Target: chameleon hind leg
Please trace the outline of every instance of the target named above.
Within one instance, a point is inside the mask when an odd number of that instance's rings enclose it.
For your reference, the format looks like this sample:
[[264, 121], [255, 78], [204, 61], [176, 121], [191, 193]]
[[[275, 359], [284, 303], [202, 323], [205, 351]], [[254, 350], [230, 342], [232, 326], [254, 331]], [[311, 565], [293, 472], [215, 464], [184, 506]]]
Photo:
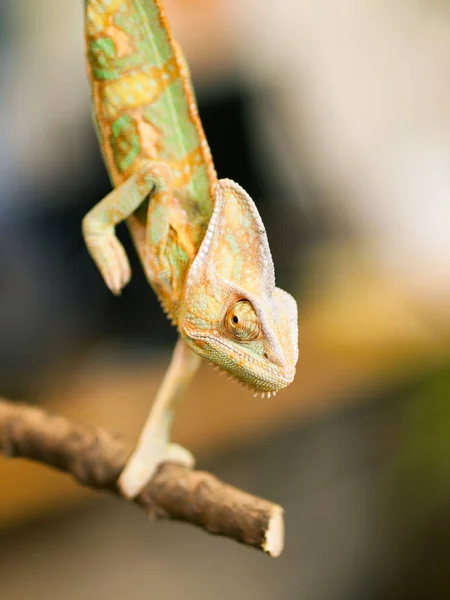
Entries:
[[193, 455], [180, 445], [169, 442], [171, 427], [175, 413], [176, 406], [181, 396], [197, 371], [201, 360], [199, 356], [190, 350], [186, 344], [179, 338], [175, 347], [170, 365], [158, 390], [154, 403], [140, 435], [138, 443], [125, 468], [119, 477], [118, 484], [123, 494], [128, 498], [134, 498], [151, 479], [160, 464], [167, 461], [180, 463], [190, 467], [194, 467], [195, 461]]

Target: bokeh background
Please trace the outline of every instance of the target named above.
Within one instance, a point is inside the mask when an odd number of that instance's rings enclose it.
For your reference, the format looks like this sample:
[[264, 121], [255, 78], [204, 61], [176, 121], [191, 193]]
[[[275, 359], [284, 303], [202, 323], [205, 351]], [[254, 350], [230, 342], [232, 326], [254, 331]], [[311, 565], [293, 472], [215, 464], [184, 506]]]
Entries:
[[[24, 461], [0, 461], [0, 597], [5, 600], [82, 600], [160, 597], [195, 599], [428, 600], [450, 598], [450, 31], [450, 3], [443, 0], [388, 1], [323, 0], [165, 0], [165, 5], [174, 31], [191, 64], [201, 114], [220, 177], [234, 178], [252, 194], [266, 225], [276, 265], [278, 284], [297, 296], [300, 314], [300, 358], [296, 382], [273, 400], [255, 399], [205, 365], [185, 398], [176, 421], [175, 438], [196, 452], [199, 464], [233, 484], [282, 504], [286, 510], [287, 540], [284, 554], [276, 560], [181, 524], [149, 524], [137, 510], [117, 501], [79, 488], [67, 477]], [[118, 230], [131, 258], [134, 277], [119, 299], [108, 292], [85, 251], [80, 230], [80, 219], [110, 188], [92, 127], [83, 50], [83, 9], [81, 0], [0, 0], [0, 393], [14, 400], [26, 400], [135, 438], [169, 360], [175, 334], [146, 283], [124, 227]]]

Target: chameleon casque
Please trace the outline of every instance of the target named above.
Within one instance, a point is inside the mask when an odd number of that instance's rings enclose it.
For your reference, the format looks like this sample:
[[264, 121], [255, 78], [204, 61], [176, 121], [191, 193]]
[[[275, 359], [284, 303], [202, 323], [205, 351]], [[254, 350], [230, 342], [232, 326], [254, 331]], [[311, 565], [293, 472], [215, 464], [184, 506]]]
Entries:
[[274, 269], [264, 225], [252, 200], [242, 188], [231, 180], [218, 180], [199, 117], [187, 64], [171, 33], [160, 0], [85, 0], [86, 50], [95, 124], [100, 147], [114, 189], [83, 218], [82, 229], [87, 247], [107, 286], [117, 295], [131, 277], [128, 259], [115, 234], [115, 225], [126, 221], [147, 278], [180, 335], [173, 356], [135, 450], [119, 479], [119, 486], [126, 497], [135, 497], [151, 478], [160, 463], [168, 460], [194, 465], [190, 451], [170, 442], [170, 430], [176, 403], [203, 359], [209, 360], [258, 394], [270, 396], [293, 381], [298, 355], [297, 303], [289, 294], [275, 286]]

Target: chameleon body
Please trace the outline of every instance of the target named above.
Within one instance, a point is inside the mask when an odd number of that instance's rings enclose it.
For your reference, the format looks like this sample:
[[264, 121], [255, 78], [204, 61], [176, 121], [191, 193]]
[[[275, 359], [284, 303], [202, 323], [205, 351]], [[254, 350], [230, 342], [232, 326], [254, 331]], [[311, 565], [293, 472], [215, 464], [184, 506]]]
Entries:
[[199, 117], [187, 64], [171, 33], [159, 0], [85, 0], [86, 53], [96, 131], [113, 190], [90, 211], [83, 220], [83, 232], [87, 247], [108, 287], [117, 295], [127, 283], [131, 274], [125, 251], [115, 235], [115, 224], [126, 221], [148, 280], [180, 335], [171, 361], [135, 450], [118, 483], [126, 496], [135, 496], [151, 477], [159, 464], [166, 459], [193, 465], [193, 457], [187, 450], [168, 441], [176, 402], [198, 368], [201, 357], [212, 362], [257, 393], [271, 395], [293, 381], [298, 356], [297, 339], [297, 308], [293, 297], [275, 286], [273, 263], [264, 227], [253, 201], [243, 189], [231, 180], [218, 180]]

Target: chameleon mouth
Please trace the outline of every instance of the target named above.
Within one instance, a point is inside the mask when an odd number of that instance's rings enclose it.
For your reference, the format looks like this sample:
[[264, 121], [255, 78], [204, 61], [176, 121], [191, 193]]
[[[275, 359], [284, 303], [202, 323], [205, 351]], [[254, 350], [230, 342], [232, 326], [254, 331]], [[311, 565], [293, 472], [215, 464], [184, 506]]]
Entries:
[[255, 385], [248, 381], [243, 379], [227, 370], [221, 366], [210, 361], [214, 368], [214, 369], [222, 375], [226, 375], [228, 379], [232, 380], [246, 390], [253, 393], [253, 397], [270, 398], [275, 396], [280, 391], [289, 385], [293, 379], [282, 378], [281, 376], [277, 376], [277, 386], [272, 385], [273, 380], [269, 383], [268, 379], [263, 380], [261, 385]]
[[[234, 373], [230, 370], [219, 363], [212, 360], [207, 356], [204, 357], [215, 366], [215, 368], [228, 375], [230, 379], [233, 379], [242, 386], [254, 392], [256, 396], [261, 394], [263, 398], [266, 394], [269, 397], [284, 388], [292, 382], [294, 378], [295, 370], [288, 367], [284, 369], [286, 373], [282, 374], [276, 366], [269, 363], [262, 363], [262, 361], [248, 353], [243, 352], [231, 345], [224, 340], [217, 337], [216, 336], [196, 336], [194, 341], [205, 342], [213, 347], [218, 345], [227, 350], [230, 355], [234, 358], [236, 370], [239, 374]], [[253, 370], [244, 366], [238, 359], [251, 363]]]

